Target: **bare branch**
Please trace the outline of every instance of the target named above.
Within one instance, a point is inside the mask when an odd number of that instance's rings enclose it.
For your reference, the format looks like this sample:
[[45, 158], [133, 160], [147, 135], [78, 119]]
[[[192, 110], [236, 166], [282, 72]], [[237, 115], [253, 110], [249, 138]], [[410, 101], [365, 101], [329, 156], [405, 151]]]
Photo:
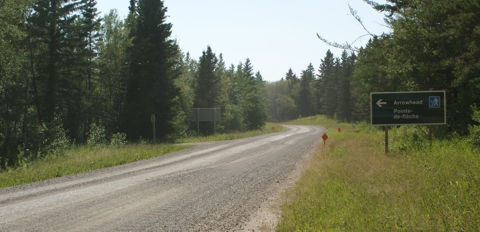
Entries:
[[[367, 34], [360, 36], [351, 43], [346, 42], [345, 44], [340, 44], [336, 42], [333, 42], [329, 41], [321, 36], [317, 33], [317, 37], [322, 41], [328, 45], [334, 47], [346, 50], [357, 52], [358, 52], [360, 48], [352, 46], [355, 42], [362, 38], [366, 36], [370, 36], [375, 37], [377, 36], [373, 34], [369, 31], [367, 29], [363, 23], [363, 22], [357, 12], [352, 8], [350, 4], [348, 4], [348, 5], [350, 12], [354, 18], [358, 21], [363, 28], [368, 34]], [[365, 2], [370, 5], [375, 9], [379, 7], [381, 7], [381, 5], [371, 0], [362, 0]]]
[[367, 30], [363, 23], [361, 19], [358, 15], [356, 11], [352, 8], [350, 4], [348, 4], [348, 6], [350, 10], [350, 12], [355, 19], [359, 22], [364, 29], [369, 35], [374, 36], [374, 35]]
[[331, 42], [321, 36], [317, 33], [317, 37], [322, 41], [328, 45], [334, 47], [346, 50], [355, 51], [356, 53], [359, 49], [357, 47], [353, 47], [352, 45], [347, 42], [344, 44], [340, 44], [336, 42]]
[[358, 40], [366, 36], [372, 36], [368, 34], [366, 34], [361, 36], [360, 36], [351, 43], [352, 44], [353, 44]]

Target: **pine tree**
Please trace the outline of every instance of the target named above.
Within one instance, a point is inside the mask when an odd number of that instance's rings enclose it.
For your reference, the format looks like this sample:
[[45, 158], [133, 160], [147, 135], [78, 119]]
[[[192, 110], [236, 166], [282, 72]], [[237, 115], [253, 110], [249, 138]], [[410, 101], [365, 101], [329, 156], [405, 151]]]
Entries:
[[297, 84], [299, 81], [298, 77], [293, 72], [291, 68], [290, 68], [286, 74], [285, 78], [288, 83], [290, 91], [291, 92], [295, 84]]
[[[4, 0], [0, 5], [0, 168], [6, 165], [14, 165], [17, 161], [19, 148], [26, 147], [31, 148], [31, 139], [36, 137], [33, 132], [38, 125], [38, 120], [35, 120], [35, 111], [31, 104], [31, 69], [33, 68], [28, 60], [28, 41], [25, 29], [27, 14], [27, 10], [32, 4], [30, 0]], [[26, 157], [32, 153], [25, 152]]]
[[243, 63], [240, 62], [236, 67], [232, 64], [226, 73], [229, 79], [228, 94], [229, 103], [226, 110], [227, 113], [224, 118], [226, 130], [229, 131], [242, 131], [246, 129], [245, 120], [245, 108], [244, 104], [245, 100], [244, 92], [245, 80], [243, 73]]
[[98, 82], [94, 80], [94, 76], [96, 68], [96, 64], [94, 60], [97, 56], [98, 46], [97, 48], [98, 42], [101, 36], [99, 32], [100, 32], [100, 26], [102, 19], [98, 17], [99, 13], [97, 12], [96, 5], [97, 4], [96, 0], [85, 0], [84, 4], [81, 8], [82, 16], [81, 20], [82, 24], [82, 31], [84, 34], [84, 40], [86, 44], [84, 51], [85, 66], [86, 84], [85, 82], [86, 90], [86, 100], [89, 104], [86, 110], [86, 114], [84, 123], [85, 131], [88, 132], [93, 119], [97, 117], [97, 122], [98, 124], [99, 99], [94, 99], [93, 94], [94, 96], [95, 87], [94, 83]]
[[339, 74], [337, 90], [338, 90], [338, 104], [336, 112], [337, 118], [342, 121], [349, 122], [351, 119], [351, 80], [353, 73], [355, 58], [355, 54], [350, 55], [344, 50], [341, 57], [341, 69]]
[[176, 112], [175, 108], [178, 100], [179, 90], [174, 83], [174, 79], [179, 75], [173, 68], [176, 62], [175, 58], [179, 50], [174, 41], [170, 39], [172, 24], [166, 22], [166, 15], [167, 9], [164, 5], [163, 1], [157, 0], [139, 0], [137, 8], [137, 15], [135, 33], [131, 55], [130, 72], [127, 89], [125, 115], [124, 128], [127, 134], [128, 138], [135, 140], [142, 138], [152, 138], [152, 134], [150, 118], [152, 114], [156, 115], [156, 124], [157, 137], [163, 140], [168, 139], [174, 132], [173, 120]]
[[[33, 95], [40, 122], [48, 127], [58, 125], [54, 120], [59, 119], [66, 127], [71, 139], [78, 139], [79, 135], [83, 134], [81, 130], [83, 115], [86, 107], [84, 83], [86, 76], [81, 67], [85, 64], [85, 56], [83, 52], [86, 46], [84, 31], [78, 14], [83, 2], [78, 1], [42, 0], [33, 4], [33, 13], [28, 20], [28, 28], [31, 60], [34, 65], [32, 84], [34, 88]], [[82, 142], [81, 137], [77, 141]]]
[[128, 74], [128, 66], [125, 65], [128, 61], [127, 51], [130, 46], [132, 41], [129, 37], [129, 30], [125, 21], [120, 20], [116, 10], [112, 10], [109, 14], [105, 16], [104, 22], [101, 29], [101, 34], [102, 38], [99, 42], [98, 46], [99, 56], [98, 60], [99, 74], [98, 89], [96, 93], [98, 97], [98, 109], [97, 114], [102, 120], [104, 126], [108, 134], [113, 134], [119, 132], [119, 126], [123, 109], [125, 96], [126, 92], [125, 88]]
[[195, 60], [191, 58], [188, 52], [186, 54], [180, 53], [178, 55], [179, 63], [181, 71], [180, 70], [180, 75], [175, 81], [175, 85], [180, 89], [179, 101], [182, 114], [185, 116], [182, 125], [178, 124], [181, 128], [178, 132], [181, 134], [187, 132], [188, 128], [192, 123], [193, 111], [193, 107], [195, 96], [194, 92], [195, 84], [195, 78], [198, 64]]
[[248, 57], [242, 68], [243, 84], [243, 96], [245, 100], [243, 104], [245, 115], [245, 121], [246, 129], [251, 130], [255, 130], [259, 129], [265, 125], [266, 115], [265, 108], [262, 104], [263, 98], [261, 93], [263, 86], [263, 81], [260, 74], [256, 77], [254, 76], [253, 67]]
[[381, 37], [370, 39], [365, 48], [360, 49], [358, 53], [358, 58], [355, 63], [355, 68], [352, 80], [351, 79], [352, 85], [352, 105], [353, 109], [352, 120], [357, 121], [366, 121], [370, 120], [370, 92], [395, 91], [399, 88], [404, 87], [395, 80], [387, 78], [388, 60], [385, 58], [387, 53], [391, 50], [391, 39], [387, 36], [383, 36]]
[[256, 94], [253, 99], [254, 103], [253, 110], [254, 116], [252, 117], [256, 120], [252, 123], [252, 127], [256, 129], [260, 129], [265, 126], [267, 118], [266, 105], [266, 98], [264, 98], [265, 84], [266, 84], [263, 80], [262, 74], [258, 70], [255, 76], [255, 84]]
[[321, 62], [319, 73], [319, 78], [320, 84], [322, 88], [318, 91], [321, 93], [320, 106], [322, 110], [321, 112], [329, 117], [333, 117], [335, 113], [337, 105], [337, 91], [336, 89], [337, 79], [335, 75], [335, 60], [330, 50], [328, 50], [325, 57]]
[[447, 113], [449, 133], [453, 132], [463, 135], [467, 135], [469, 125], [476, 123], [472, 119], [473, 112], [472, 106], [480, 101], [480, 84], [479, 72], [480, 42], [478, 30], [480, 26], [480, 5], [478, 1], [410, 0], [411, 1], [392, 1], [386, 4], [375, 4], [369, 1], [377, 10], [389, 12], [385, 20], [393, 30], [388, 42], [392, 44], [383, 51], [388, 62], [387, 74], [385, 78], [398, 87], [397, 91], [404, 90], [412, 91], [445, 90], [447, 95], [446, 99], [448, 107]]
[[[206, 51], [203, 51], [202, 55], [199, 59], [199, 68], [196, 77], [194, 108], [215, 108], [220, 106], [218, 105], [221, 91], [221, 80], [218, 74], [217, 66], [218, 60], [216, 56], [213, 52], [210, 46], [208, 46]], [[200, 129], [203, 134], [213, 134], [213, 123], [209, 122], [201, 122]]]
[[243, 100], [242, 104], [244, 111], [245, 117], [244, 121], [246, 129], [250, 130], [254, 129], [253, 124], [254, 119], [254, 115], [253, 110], [254, 110], [253, 101], [254, 96], [256, 92], [255, 85], [255, 81], [254, 76], [253, 67], [249, 59], [247, 59], [241, 68], [241, 74], [242, 80], [241, 84], [242, 88], [242, 94]]
[[220, 78], [219, 93], [219, 97], [217, 101], [217, 106], [221, 108], [221, 121], [217, 125], [217, 132], [225, 132], [231, 129], [227, 127], [226, 120], [231, 119], [232, 111], [232, 105], [229, 100], [229, 93], [231, 85], [231, 77], [234, 74], [228, 70], [225, 64], [224, 58], [222, 53], [220, 53], [217, 64], [216, 75]]
[[315, 80], [314, 75], [314, 69], [312, 64], [309, 64], [308, 68], [306, 70], [302, 71], [302, 73], [300, 81], [300, 87], [299, 100], [297, 104], [297, 106], [302, 117], [306, 117], [311, 116], [315, 114], [315, 106], [313, 92], [313, 87], [312, 87]]
[[221, 81], [220, 77], [217, 72], [217, 66], [218, 60], [216, 56], [213, 52], [210, 46], [208, 46], [206, 51], [204, 51], [199, 59], [199, 68], [196, 79], [194, 108], [213, 108], [218, 106], [217, 104], [219, 100], [220, 95]]

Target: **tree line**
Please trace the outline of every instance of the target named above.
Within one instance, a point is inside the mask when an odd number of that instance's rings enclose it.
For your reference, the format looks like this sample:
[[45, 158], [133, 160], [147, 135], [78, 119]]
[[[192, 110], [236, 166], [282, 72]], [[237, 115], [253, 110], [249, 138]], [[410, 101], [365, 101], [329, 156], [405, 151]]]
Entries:
[[265, 96], [268, 107], [268, 113], [271, 119], [275, 121], [282, 121], [322, 114], [339, 120], [348, 122], [356, 119], [357, 115], [352, 109], [353, 104], [352, 83], [353, 73], [357, 57], [355, 52], [348, 53], [345, 49], [340, 58], [335, 58], [332, 52], [328, 50], [325, 57], [321, 61], [317, 75], [312, 64], [309, 64], [306, 69], [301, 71], [300, 78], [295, 74], [292, 69], [289, 69], [284, 78], [277, 82], [269, 83], [266, 87]]
[[[222, 132], [252, 130], [263, 127], [267, 118], [262, 93], [265, 83], [260, 73], [255, 71], [249, 58], [237, 65], [226, 66], [222, 54], [216, 55], [209, 46], [197, 60], [180, 50], [177, 41], [171, 38], [173, 24], [166, 22], [167, 8], [161, 0], [130, 0], [129, 13], [125, 19], [120, 18], [114, 9], [102, 18], [96, 8], [97, 0], [5, 0], [0, 3], [0, 166], [14, 165], [22, 159], [34, 159], [41, 158], [58, 148], [78, 144], [105, 142], [113, 139], [133, 141], [151, 140], [153, 136], [150, 116], [155, 113], [157, 137], [161, 141], [172, 141], [192, 133], [194, 127], [192, 117], [193, 108], [221, 107], [222, 119], [216, 130]], [[207, 122], [202, 124], [202, 135], [214, 133]]]
[[[387, 0], [386, 5], [366, 0], [364, 1], [378, 11], [384, 13], [385, 24], [391, 32], [378, 35], [368, 34], [372, 37], [365, 46], [357, 48], [349, 44], [332, 43], [320, 36], [321, 40], [332, 46], [345, 49], [339, 58], [335, 58], [329, 50], [321, 61], [317, 74], [314, 74], [314, 68], [310, 64], [298, 77], [290, 69], [282, 80], [267, 85], [268, 113], [272, 119], [280, 121], [318, 114], [323, 114], [344, 122], [370, 122], [370, 92], [421, 91], [446, 90], [447, 125], [434, 127], [434, 132], [438, 137], [463, 136], [473, 136], [476, 141], [480, 141], [480, 119], [479, 114], [480, 92], [480, 18], [480, 1], [414, 0]], [[350, 9], [354, 17], [361, 23], [360, 17], [354, 10]]]
[[[338, 58], [330, 50], [322, 57], [319, 53], [320, 64], [318, 68], [310, 64], [297, 75], [291, 68], [280, 81], [266, 82], [248, 58], [238, 64], [226, 65], [222, 53], [215, 53], [209, 45], [198, 59], [181, 50], [176, 40], [171, 38], [173, 24], [166, 22], [167, 8], [161, 0], [130, 0], [129, 15], [122, 20], [114, 9], [102, 18], [98, 13], [95, 0], [3, 0], [0, 6], [0, 166], [15, 165], [20, 159], [41, 158], [58, 148], [76, 144], [104, 143], [110, 140], [126, 140], [134, 142], [153, 139], [150, 116], [155, 113], [157, 137], [162, 142], [196, 134], [196, 125], [192, 120], [194, 108], [221, 108], [222, 121], [217, 124], [217, 132], [228, 132], [260, 129], [267, 120], [282, 121], [321, 114], [346, 122], [370, 121], [370, 92], [446, 90], [448, 126], [435, 127], [436, 136], [476, 134], [480, 139], [478, 102], [480, 102], [480, 15], [480, 1], [414, 0], [388, 0], [386, 5], [364, 0], [375, 9], [385, 14], [385, 23], [392, 31], [381, 35], [373, 35], [365, 46], [356, 49], [349, 44], [330, 44], [345, 49]], [[202, 122], [200, 131], [204, 135], [213, 134], [213, 125], [209, 122]]]

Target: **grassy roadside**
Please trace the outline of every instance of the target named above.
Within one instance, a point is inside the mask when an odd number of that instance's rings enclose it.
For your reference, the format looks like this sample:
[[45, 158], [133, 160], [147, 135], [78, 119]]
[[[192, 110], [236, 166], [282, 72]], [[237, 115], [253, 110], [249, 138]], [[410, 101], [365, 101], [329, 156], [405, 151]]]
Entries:
[[50, 179], [58, 177], [100, 169], [133, 162], [140, 160], [151, 158], [178, 151], [188, 148], [192, 146], [179, 146], [168, 144], [154, 146], [148, 145], [129, 145], [118, 147], [111, 147], [103, 146], [95, 147], [83, 146], [74, 148], [68, 151], [64, 154], [60, 156], [48, 156], [41, 160], [25, 163], [20, 167], [14, 168], [0, 173], [0, 188], [8, 187], [23, 184]]
[[[22, 163], [18, 167], [0, 171], [0, 188], [2, 188], [60, 177], [123, 164], [134, 162], [140, 160], [156, 157], [186, 149], [192, 147], [191, 145], [171, 144], [162, 144], [153, 146], [145, 144], [134, 144], [136, 145], [116, 146], [79, 146], [63, 152], [59, 155], [47, 155], [44, 159], [33, 161], [26, 161]], [[255, 136], [263, 134], [282, 131], [283, 129], [280, 125], [268, 123], [262, 130], [239, 133], [225, 134], [219, 134], [214, 136], [204, 137], [198, 137], [185, 139], [179, 142], [200, 142], [224, 140], [228, 140]], [[275, 130], [271, 129], [275, 126]]]
[[[326, 146], [319, 146], [308, 169], [295, 186], [284, 194], [282, 210], [282, 218], [276, 230], [281, 231], [416, 231], [420, 230], [437, 231], [480, 231], [480, 151], [472, 147], [465, 141], [435, 141], [432, 148], [427, 148], [405, 151], [394, 149], [388, 155], [384, 154], [383, 133], [364, 126], [363, 131], [348, 124], [339, 125], [332, 121], [321, 117], [313, 117], [294, 122], [301, 125], [307, 121], [316, 125], [327, 125], [330, 130]], [[338, 127], [344, 129], [340, 134], [332, 129]]]
[[268, 123], [260, 130], [248, 131], [244, 132], [240, 132], [224, 134], [218, 134], [210, 136], [202, 137], [194, 137], [182, 139], [177, 142], [186, 143], [207, 142], [212, 141], [216, 141], [231, 140], [252, 137], [270, 133], [279, 132], [283, 131], [283, 127], [279, 124], [273, 123]]

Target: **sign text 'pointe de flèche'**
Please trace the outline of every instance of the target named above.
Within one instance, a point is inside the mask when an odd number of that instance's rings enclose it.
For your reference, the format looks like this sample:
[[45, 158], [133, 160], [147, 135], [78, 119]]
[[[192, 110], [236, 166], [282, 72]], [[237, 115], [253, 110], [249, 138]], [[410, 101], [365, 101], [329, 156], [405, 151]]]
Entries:
[[371, 124], [377, 126], [402, 125], [441, 125], [446, 124], [446, 106], [445, 91], [415, 91], [413, 92], [375, 92], [370, 94], [371, 104], [370, 102], [371, 112]]

